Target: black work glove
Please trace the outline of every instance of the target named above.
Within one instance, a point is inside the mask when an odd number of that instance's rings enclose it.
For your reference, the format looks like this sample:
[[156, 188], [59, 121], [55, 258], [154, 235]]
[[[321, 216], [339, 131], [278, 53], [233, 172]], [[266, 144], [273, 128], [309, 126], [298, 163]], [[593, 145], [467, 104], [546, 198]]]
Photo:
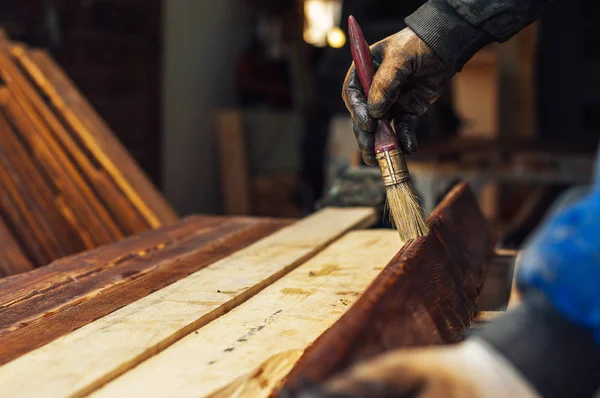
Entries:
[[370, 47], [374, 63], [377, 70], [372, 83], [367, 102], [354, 65], [349, 70], [344, 83], [342, 95], [353, 121], [353, 129], [365, 163], [369, 165], [376, 165], [374, 150], [374, 132], [376, 125], [375, 119], [385, 116], [394, 120], [394, 126], [401, 149], [404, 153], [411, 153], [416, 150], [417, 142], [415, 135], [418, 118], [424, 114], [430, 104], [438, 98], [455, 71], [449, 67], [408, 27]]

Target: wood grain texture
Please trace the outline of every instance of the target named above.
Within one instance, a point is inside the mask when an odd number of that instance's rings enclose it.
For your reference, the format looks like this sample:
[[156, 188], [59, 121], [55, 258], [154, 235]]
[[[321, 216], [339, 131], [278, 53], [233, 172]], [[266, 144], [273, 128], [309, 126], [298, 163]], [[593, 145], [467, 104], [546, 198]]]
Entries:
[[[46, 53], [12, 42], [0, 30], [0, 75], [2, 82], [0, 89], [0, 194], [0, 214], [11, 227], [12, 243], [16, 242], [34, 267], [45, 265], [59, 258], [116, 241], [126, 236], [171, 223], [177, 220], [176, 214], [115, 137], [63, 72]], [[16, 264], [3, 269], [15, 272], [21, 268]]]
[[306, 382], [319, 382], [356, 362], [396, 348], [448, 343], [459, 341], [472, 320], [481, 286], [486, 273], [487, 259], [492, 253], [493, 241], [486, 223], [467, 184], [463, 183], [453, 189], [427, 220], [431, 230], [429, 235], [410, 242], [397, 254], [356, 303], [335, 325], [320, 337], [295, 366], [286, 384], [286, 389], [292, 393], [296, 391]]
[[7, 275], [17, 274], [29, 271], [33, 269], [33, 265], [30, 260], [25, 254], [18, 243], [14, 238], [9, 228], [1, 216], [0, 219], [0, 242], [2, 242], [2, 249], [0, 252], [0, 277]]
[[[274, 390], [274, 383], [282, 380], [294, 364], [293, 360], [321, 334], [337, 321], [340, 317], [356, 300], [396, 253], [401, 245], [397, 233], [391, 229], [350, 232], [314, 257], [233, 310], [184, 338], [94, 393], [93, 397], [131, 396], [160, 397], [177, 390], [177, 397], [202, 397], [214, 394], [220, 396], [252, 397], [267, 396]], [[270, 374], [261, 373], [257, 378], [253, 369], [272, 369]]]
[[[10, 42], [0, 35], [0, 73], [3, 79], [8, 82], [7, 86], [12, 96], [12, 100], [7, 101], [10, 112], [15, 119], [14, 124], [18, 126], [21, 132], [26, 132], [31, 146], [39, 148], [45, 155], [42, 159], [48, 169], [52, 171], [52, 178], [61, 186], [74, 212], [85, 226], [92, 236], [96, 245], [109, 243], [123, 237], [123, 232], [118, 227], [115, 221], [110, 215], [106, 207], [93, 192], [93, 188], [86, 180], [85, 171], [90, 171], [93, 167], [90, 160], [85, 156], [69, 134], [65, 127], [44, 101], [35, 88], [21, 72], [10, 53]], [[84, 174], [79, 171], [78, 166], [84, 169]], [[75, 159], [77, 163], [70, 160]]]
[[[84, 243], [61, 214], [58, 207], [54, 201], [55, 189], [36, 166], [33, 160], [19, 140], [18, 134], [13, 128], [4, 113], [0, 111], [0, 167], [2, 171], [2, 178], [14, 198], [18, 197], [24, 208], [22, 209], [25, 217], [29, 222], [29, 227], [37, 237], [37, 244], [46, 251], [50, 261], [85, 249]], [[14, 224], [17, 229], [20, 225]]]
[[[375, 210], [368, 208], [340, 209], [330, 208], [316, 213], [214, 263], [137, 301], [0, 367], [0, 396], [80, 396], [94, 390], [159, 352], [191, 332], [207, 324], [245, 301], [304, 262], [350, 229], [372, 224], [375, 220]], [[165, 260], [180, 264], [197, 261], [193, 259], [195, 251], [184, 251], [178, 257]], [[81, 311], [80, 304], [72, 309], [77, 313]], [[223, 250], [223, 245], [216, 245], [215, 250]], [[121, 291], [115, 300], [125, 293]], [[33, 380], [30, 373], [37, 375]]]
[[[47, 131], [41, 133], [34, 121], [30, 119], [27, 113], [11, 93], [9, 101], [3, 109], [6, 119], [13, 128], [13, 132], [18, 133], [23, 146], [29, 151], [30, 157], [38, 170], [42, 170], [47, 179], [54, 187], [53, 196], [58, 210], [84, 243], [87, 250], [103, 243], [110, 243], [113, 238], [105, 227], [101, 225], [101, 215], [94, 212], [80, 192], [73, 178], [81, 178], [77, 175], [70, 175], [69, 171], [76, 172], [72, 165], [68, 168], [64, 166], [64, 162], [68, 162], [68, 156], [58, 145], [47, 138]], [[122, 238], [122, 234], [115, 233]], [[37, 265], [46, 265], [42, 263]]]
[[136, 209], [153, 228], [176, 221], [177, 217], [174, 211], [165, 199], [149, 180], [139, 166], [132, 158], [120, 142], [116, 139], [114, 134], [72, 82], [45, 51], [37, 49], [28, 49], [23, 46], [13, 46], [12, 53], [18, 60], [20, 64], [29, 74], [32, 79], [49, 98], [50, 102], [61, 115], [77, 137], [98, 161]]
[[264, 237], [286, 225], [290, 221], [263, 220], [244, 218], [226, 219], [218, 217], [196, 217], [186, 219], [170, 227], [145, 233], [120, 242], [64, 259], [26, 274], [14, 276], [0, 281], [0, 363], [5, 363], [17, 357], [135, 301], [196, 271]]
[[[13, 225], [19, 227], [13, 229], [11, 233], [13, 237], [13, 241], [19, 241], [21, 249], [31, 258], [34, 263], [42, 263], [46, 261], [47, 257], [35, 240], [35, 233], [29, 228], [28, 221], [15, 203], [8, 190], [1, 182], [0, 184], [0, 205], [4, 211], [2, 211], [7, 223], [9, 222]], [[4, 251], [8, 251], [12, 248], [2, 246]]]

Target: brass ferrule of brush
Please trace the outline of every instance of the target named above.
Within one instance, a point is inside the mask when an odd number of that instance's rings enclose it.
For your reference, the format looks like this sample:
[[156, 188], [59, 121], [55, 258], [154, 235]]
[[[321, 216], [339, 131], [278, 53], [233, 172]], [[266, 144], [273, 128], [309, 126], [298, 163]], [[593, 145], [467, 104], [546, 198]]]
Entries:
[[408, 170], [405, 159], [398, 149], [393, 149], [388, 151], [383, 151], [376, 154], [376, 158], [381, 171], [382, 176], [385, 186], [393, 185], [404, 182], [410, 179]]

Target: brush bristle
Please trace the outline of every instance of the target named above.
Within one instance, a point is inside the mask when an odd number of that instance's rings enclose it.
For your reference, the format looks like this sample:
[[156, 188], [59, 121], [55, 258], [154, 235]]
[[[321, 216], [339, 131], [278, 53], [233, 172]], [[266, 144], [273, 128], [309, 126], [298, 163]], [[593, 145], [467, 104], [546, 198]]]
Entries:
[[391, 222], [398, 231], [401, 239], [404, 242], [427, 234], [429, 230], [424, 218], [422, 208], [415, 194], [410, 181], [404, 182], [392, 185], [386, 187], [387, 205], [389, 209]]

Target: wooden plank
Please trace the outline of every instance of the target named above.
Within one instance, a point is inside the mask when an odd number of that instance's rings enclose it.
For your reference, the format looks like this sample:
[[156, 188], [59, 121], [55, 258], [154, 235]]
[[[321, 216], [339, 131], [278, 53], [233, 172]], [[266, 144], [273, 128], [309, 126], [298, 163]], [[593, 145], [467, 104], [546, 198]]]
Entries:
[[486, 222], [467, 184], [463, 183], [453, 189], [431, 215], [428, 220], [431, 231], [428, 235], [408, 243], [386, 267], [350, 310], [333, 326], [316, 341], [293, 369], [286, 384], [286, 390], [297, 391], [305, 381], [317, 383], [357, 362], [396, 348], [419, 346], [456, 342], [463, 338], [464, 331], [470, 326], [486, 271], [487, 259], [493, 252], [493, 242]]
[[0, 215], [0, 240], [2, 247], [0, 251], [0, 271], [5, 275], [10, 275], [17, 274], [29, 271], [33, 269], [33, 265], [29, 259], [23, 251], [3, 219]]
[[[35, 132], [35, 128], [23, 112], [12, 96], [3, 111], [6, 118], [15, 129], [23, 140], [29, 147], [32, 155], [31, 159], [39, 170], [45, 174], [48, 181], [53, 184], [53, 198], [59, 211], [71, 228], [75, 230], [87, 249], [97, 246], [94, 240], [89, 236], [88, 229], [81, 219], [72, 214], [71, 208], [67, 206], [69, 214], [65, 213], [65, 204], [58, 203], [64, 200], [65, 193], [69, 197], [69, 191], [73, 186], [65, 186], [65, 183], [61, 176], [60, 165], [51, 166], [48, 162], [53, 162], [51, 149], [44, 145], [43, 141], [37, 138]], [[48, 263], [39, 263], [36, 265], [43, 265]]]
[[215, 116], [219, 148], [221, 182], [222, 186], [221, 189], [224, 202], [224, 209], [226, 214], [249, 214], [251, 210], [250, 203], [250, 192], [249, 181], [247, 172], [248, 168], [248, 164], [246, 156], [246, 150], [242, 114], [239, 110], [219, 110]]
[[[229, 233], [242, 231], [256, 225], [257, 221], [247, 220], [225, 220], [199, 219], [197, 223], [182, 226], [181, 230], [186, 231], [185, 235], [178, 229], [157, 234], [157, 239], [143, 239], [132, 246], [126, 242], [116, 245], [122, 248], [115, 257], [102, 256], [102, 252], [83, 255], [56, 262], [46, 268], [40, 273], [46, 275], [41, 284], [25, 284], [28, 278], [21, 278], [20, 283], [12, 283], [16, 291], [8, 291], [2, 295], [2, 319], [0, 319], [0, 333], [8, 333], [49, 313], [53, 313], [81, 302], [83, 296], [96, 296], [99, 291], [127, 281], [127, 276], [134, 276], [138, 278], [146, 273], [155, 271], [154, 266], [166, 256], [173, 256], [173, 249], [180, 251], [191, 244], [199, 246], [198, 249], [206, 250], [201, 243], [211, 242], [211, 237], [221, 238]], [[67, 264], [68, 269], [57, 266]], [[177, 236], [174, 240], [173, 235]]]
[[[59, 251], [56, 250], [57, 243], [56, 238], [45, 221], [41, 216], [40, 210], [36, 208], [26, 190], [25, 186], [15, 181], [15, 173], [8, 160], [6, 151], [0, 145], [0, 168], [3, 170], [0, 173], [0, 183], [3, 193], [8, 197], [2, 199], [4, 212], [14, 217], [13, 213], [18, 212], [25, 225], [22, 225], [28, 230], [32, 232], [30, 246], [37, 245], [42, 256], [41, 261], [50, 261], [60, 256]], [[11, 201], [13, 205], [7, 205], [6, 201]], [[13, 223], [20, 228], [22, 224]]]
[[[348, 230], [373, 223], [375, 219], [375, 211], [370, 208], [358, 208], [340, 209], [330, 208], [321, 211], [279, 231], [195, 273], [19, 358], [0, 367], [0, 397], [18, 395], [22, 397], [42, 395], [46, 397], [85, 394], [110, 381], [188, 334], [212, 321], [245, 301], [305, 261]], [[29, 377], [34, 372], [37, 378]]]
[[[83, 196], [73, 181], [73, 178], [78, 178], [79, 173], [69, 161], [66, 153], [55, 143], [49, 142], [49, 132], [40, 133], [37, 129], [40, 125], [35, 126], [33, 121], [17, 101], [12, 96], [5, 108], [5, 113], [12, 125], [16, 127], [23, 138], [32, 149], [36, 159], [52, 181], [53, 181], [64, 200], [69, 212], [73, 213], [74, 217], [70, 217], [62, 211], [64, 217], [77, 232], [86, 244], [86, 248], [90, 249], [102, 244], [110, 243], [117, 238], [107, 230], [104, 224], [110, 217], [104, 208], [102, 220], [89, 204], [87, 198]], [[93, 196], [88, 186], [88, 196]], [[85, 238], [91, 235], [91, 240]], [[97, 203], [96, 199], [92, 200]]]
[[0, 112], [0, 145], [2, 149], [3, 157], [2, 169], [7, 177], [11, 176], [16, 189], [27, 203], [28, 211], [35, 220], [34, 229], [41, 232], [43, 241], [39, 245], [44, 246], [46, 241], [51, 244], [56, 253], [52, 258], [59, 258], [85, 249], [84, 243], [59, 212], [54, 200], [56, 194], [54, 186], [50, 186], [51, 182], [44, 179], [33, 163], [31, 157], [19, 141], [3, 112]]
[[49, 259], [39, 245], [37, 244], [34, 230], [31, 229], [25, 216], [20, 210], [13, 200], [8, 190], [4, 185], [2, 179], [0, 179], [0, 207], [2, 208], [3, 216], [13, 225], [18, 225], [19, 227], [15, 232], [18, 236], [15, 237], [22, 243], [23, 250], [27, 252], [29, 259], [30, 257], [35, 264], [47, 263]]
[[0, 308], [5, 308], [15, 303], [36, 295], [42, 295], [55, 286], [60, 286], [71, 281], [76, 281], [88, 274], [95, 274], [97, 269], [101, 269], [108, 264], [120, 263], [136, 257], [135, 253], [147, 252], [162, 245], [173, 244], [200, 230], [211, 229], [220, 223], [227, 222], [227, 218], [214, 216], [193, 216], [182, 220], [175, 224], [129, 237], [121, 241], [94, 249], [63, 259], [56, 261], [48, 266], [39, 268], [32, 272], [18, 276], [0, 279]]
[[[184, 338], [172, 346], [97, 391], [92, 397], [136, 396], [157, 397], [168, 395], [170, 391], [177, 391], [177, 397], [204, 397], [218, 392], [218, 396], [254, 397], [270, 395], [276, 382], [282, 380], [286, 370], [291, 370], [298, 352], [302, 352], [321, 334], [337, 321], [344, 312], [350, 307], [397, 252], [400, 243], [396, 232], [391, 230], [352, 231], [314, 257], [237, 308]], [[253, 377], [253, 370], [266, 367], [272, 359], [287, 356], [284, 368], [278, 368], [279, 377], [275, 378], [263, 374], [259, 378]]]
[[209, 216], [193, 216], [182, 220], [175, 224], [129, 237], [121, 241], [84, 252], [71, 257], [59, 260], [46, 267], [42, 267], [24, 275], [0, 279], [0, 309], [11, 303], [22, 299], [33, 291], [37, 294], [43, 294], [46, 290], [56, 284], [61, 284], [74, 279], [78, 279], [89, 272], [89, 262], [111, 263], [120, 262], [137, 252], [149, 250], [148, 248], [157, 247], [170, 240], [174, 242], [184, 238], [198, 229], [210, 228], [219, 223], [226, 221], [225, 217]]
[[[29, 82], [21, 73], [10, 54], [10, 44], [4, 35], [0, 35], [0, 73], [13, 97], [17, 100], [22, 111], [21, 117], [27, 118], [35, 127], [30, 134], [35, 133], [35, 140], [48, 148], [52, 155], [50, 159], [45, 159], [49, 166], [54, 166], [54, 172], [63, 179], [62, 186], [66, 195], [70, 195], [73, 199], [69, 202], [73, 209], [85, 213], [85, 217], [80, 216], [94, 236], [98, 245], [109, 243], [124, 236], [108, 213], [105, 207], [100, 203], [88, 184], [64, 151], [61, 145], [67, 150], [69, 155], [77, 160], [77, 164], [85, 170], [93, 168], [90, 162], [40, 96]], [[11, 104], [16, 101], [9, 101], [9, 107], [13, 113], [14, 107], [10, 108]], [[55, 139], [55, 137], [60, 141], [60, 145]]]
[[89, 176], [99, 197], [107, 204], [108, 211], [111, 213], [117, 224], [127, 235], [131, 234], [140, 233], [148, 230], [150, 226], [124, 194], [114, 186], [113, 182], [104, 170], [96, 171]]
[[[122, 230], [128, 234], [141, 232], [147, 230], [151, 224], [146, 220], [131, 201], [124, 194], [105, 170], [97, 168], [87, 157], [94, 154], [86, 150], [85, 153], [77, 148], [72, 141], [68, 141], [67, 146], [70, 150], [97, 193]], [[59, 93], [54, 90], [52, 85], [30, 57], [28, 52], [23, 46], [13, 45], [11, 49], [19, 64], [28, 75], [50, 99], [49, 109], [57, 112], [58, 119], [65, 124], [65, 131], [72, 134], [81, 141], [76, 130], [83, 128], [78, 124], [72, 124], [67, 116], [73, 114], [72, 110], [65, 108]], [[64, 106], [58, 109], [53, 104], [57, 101]], [[42, 57], [42, 62], [51, 62], [50, 57]], [[58, 98], [53, 102], [50, 98]]]
[[163, 231], [154, 231], [111, 245], [62, 260], [20, 277], [9, 278], [0, 287], [0, 363], [5, 363], [143, 297], [188, 275], [252, 243], [290, 223], [286, 221], [248, 219], [224, 219], [216, 217], [193, 217]]
[[78, 137], [82, 141], [127, 197], [153, 228], [176, 221], [177, 216], [169, 204], [149, 180], [145, 174], [114, 135], [71, 81], [45, 52], [41, 50], [27, 50], [23, 47], [13, 47], [13, 55], [17, 57], [22, 66], [41, 89], [47, 95], [54, 106], [63, 116]]

